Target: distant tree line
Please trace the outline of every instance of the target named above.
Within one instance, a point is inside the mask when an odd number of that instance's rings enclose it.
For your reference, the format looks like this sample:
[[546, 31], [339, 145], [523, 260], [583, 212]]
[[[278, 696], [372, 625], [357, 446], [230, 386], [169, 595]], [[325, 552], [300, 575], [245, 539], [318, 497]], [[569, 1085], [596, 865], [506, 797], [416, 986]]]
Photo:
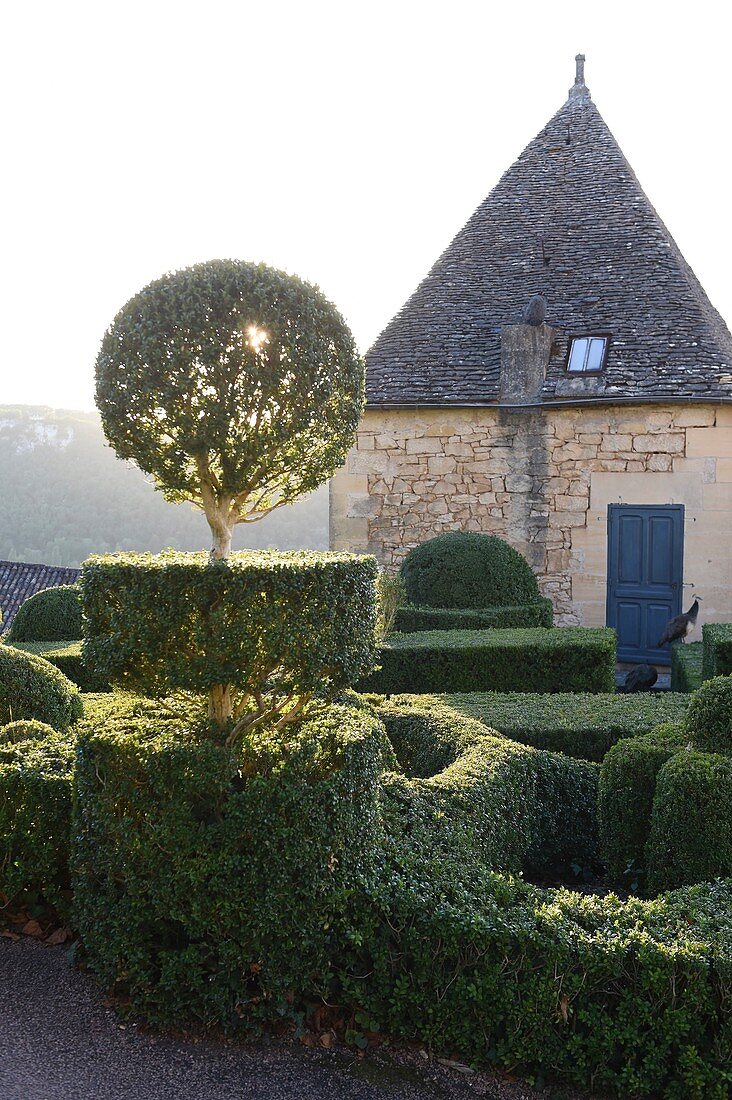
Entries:
[[[194, 508], [168, 503], [134, 464], [119, 460], [105, 442], [97, 414], [28, 406], [0, 406], [0, 555], [2, 559], [35, 562], [60, 566], [78, 566], [89, 554], [126, 550], [160, 550], [168, 546], [183, 550], [209, 549], [210, 536], [204, 515]], [[302, 500], [281, 509], [259, 522], [235, 529], [233, 548], [326, 549], [328, 542], [328, 505], [327, 486]]]

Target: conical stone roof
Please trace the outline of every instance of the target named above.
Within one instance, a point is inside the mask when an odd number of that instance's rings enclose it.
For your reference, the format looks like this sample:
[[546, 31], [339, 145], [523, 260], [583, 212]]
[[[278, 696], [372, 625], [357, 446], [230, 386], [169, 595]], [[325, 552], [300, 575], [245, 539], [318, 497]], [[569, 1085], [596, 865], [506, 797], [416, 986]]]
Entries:
[[[495, 403], [498, 399], [501, 327], [520, 322], [531, 295], [542, 293], [548, 302], [547, 323], [557, 330], [542, 400], [633, 399], [659, 401], [666, 397], [732, 401], [732, 337], [651, 204], [585, 87], [582, 56], [569, 98], [488, 195], [367, 354], [367, 398], [370, 405], [463, 405]], [[610, 333], [609, 353], [602, 378], [586, 379], [586, 390], [572, 393], [566, 370], [568, 337], [590, 333]]]

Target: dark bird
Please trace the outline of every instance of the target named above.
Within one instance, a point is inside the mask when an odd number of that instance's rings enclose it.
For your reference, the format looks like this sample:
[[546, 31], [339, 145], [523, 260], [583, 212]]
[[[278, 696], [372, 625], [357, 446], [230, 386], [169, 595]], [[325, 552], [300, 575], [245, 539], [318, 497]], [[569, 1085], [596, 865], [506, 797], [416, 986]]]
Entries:
[[686, 613], [676, 616], [670, 620], [657, 644], [659, 647], [679, 640], [683, 641], [694, 630], [699, 612], [699, 602], [702, 598], [695, 595], [693, 604]]
[[547, 311], [547, 303], [545, 298], [539, 294], [535, 294], [531, 298], [524, 312], [523, 319], [523, 323], [532, 326], [539, 326], [543, 324], [545, 320]]
[[650, 690], [655, 684], [658, 678], [657, 670], [654, 667], [647, 664], [643, 664], [637, 666], [629, 671], [625, 679], [622, 689], [623, 693], [632, 693]]

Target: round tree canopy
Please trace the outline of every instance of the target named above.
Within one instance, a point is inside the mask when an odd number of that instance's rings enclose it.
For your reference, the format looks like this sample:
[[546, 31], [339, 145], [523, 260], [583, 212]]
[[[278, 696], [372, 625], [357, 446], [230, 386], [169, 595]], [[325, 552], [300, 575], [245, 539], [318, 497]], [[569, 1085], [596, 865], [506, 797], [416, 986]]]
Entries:
[[121, 457], [133, 460], [154, 478], [169, 500], [189, 500], [203, 508], [214, 531], [266, 515], [271, 509], [316, 488], [342, 464], [354, 437], [363, 406], [364, 369], [351, 334], [341, 315], [316, 287], [268, 266], [231, 260], [206, 262], [165, 276], [150, 284], [124, 306], [105, 335], [97, 361], [96, 397], [107, 438]]
[[419, 606], [447, 608], [483, 608], [533, 603], [539, 596], [537, 580], [527, 561], [506, 542], [495, 536], [477, 533], [453, 531], [427, 541], [409, 552], [401, 567], [409, 602]]

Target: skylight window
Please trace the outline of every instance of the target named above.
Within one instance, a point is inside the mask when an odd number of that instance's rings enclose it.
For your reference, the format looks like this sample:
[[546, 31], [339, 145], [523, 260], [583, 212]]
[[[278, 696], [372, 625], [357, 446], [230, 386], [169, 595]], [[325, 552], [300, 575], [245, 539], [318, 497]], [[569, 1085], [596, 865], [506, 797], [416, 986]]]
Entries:
[[592, 336], [572, 337], [570, 343], [567, 370], [572, 373], [596, 373], [601, 371], [605, 364], [609, 340], [608, 335], [590, 335]]

